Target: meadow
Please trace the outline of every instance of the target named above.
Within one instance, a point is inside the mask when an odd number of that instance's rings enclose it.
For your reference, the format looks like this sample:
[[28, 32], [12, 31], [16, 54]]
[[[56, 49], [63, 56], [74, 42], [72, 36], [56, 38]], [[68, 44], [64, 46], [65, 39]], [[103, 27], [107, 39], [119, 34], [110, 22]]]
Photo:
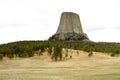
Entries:
[[1, 61], [0, 62], [0, 80], [120, 80], [120, 57], [111, 57], [110, 55], [94, 52], [93, 56], [89, 57], [88, 58], [88, 53], [83, 51], [80, 51], [79, 55], [75, 54], [74, 54], [72, 59], [68, 58], [67, 60], [57, 61], [51, 61], [50, 56], [49, 56], [46, 51], [42, 56], [35, 56], [28, 58], [22, 58], [16, 57], [12, 59], [6, 58], [5, 58]]

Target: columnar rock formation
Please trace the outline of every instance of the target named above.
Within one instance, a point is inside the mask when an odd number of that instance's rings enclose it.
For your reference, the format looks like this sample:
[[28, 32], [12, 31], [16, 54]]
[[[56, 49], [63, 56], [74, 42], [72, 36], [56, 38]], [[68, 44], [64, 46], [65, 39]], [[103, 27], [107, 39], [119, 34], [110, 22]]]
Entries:
[[59, 26], [57, 31], [56, 34], [49, 38], [49, 40], [89, 40], [86, 34], [83, 32], [81, 24], [79, 17], [79, 15], [75, 13], [69, 12], [63, 12], [61, 16], [61, 18]]

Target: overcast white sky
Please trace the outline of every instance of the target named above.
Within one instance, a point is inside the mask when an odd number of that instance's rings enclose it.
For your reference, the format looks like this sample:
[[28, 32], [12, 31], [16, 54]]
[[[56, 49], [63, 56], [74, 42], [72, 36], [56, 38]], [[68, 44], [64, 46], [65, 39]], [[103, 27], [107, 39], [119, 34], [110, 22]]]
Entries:
[[6, 43], [15, 41], [28, 40], [46, 40], [56, 32], [59, 24], [60, 18], [62, 12], [74, 12], [78, 14], [79, 14], [84, 32], [87, 33], [88, 37], [93, 41], [99, 41], [116, 42], [120, 42], [120, 0], [0, 0], [0, 44], [2, 43]]

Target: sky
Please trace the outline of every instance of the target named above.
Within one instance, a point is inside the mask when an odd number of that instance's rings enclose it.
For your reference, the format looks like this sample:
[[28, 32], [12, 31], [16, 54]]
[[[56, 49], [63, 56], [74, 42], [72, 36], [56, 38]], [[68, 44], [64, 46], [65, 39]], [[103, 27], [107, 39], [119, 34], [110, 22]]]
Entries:
[[60, 17], [62, 12], [73, 12], [79, 14], [83, 30], [88, 36], [90, 40], [97, 42], [120, 42], [120, 0], [0, 0], [0, 44], [12, 42], [16, 41], [31, 40], [46, 40], [51, 36], [56, 33], [60, 21]]

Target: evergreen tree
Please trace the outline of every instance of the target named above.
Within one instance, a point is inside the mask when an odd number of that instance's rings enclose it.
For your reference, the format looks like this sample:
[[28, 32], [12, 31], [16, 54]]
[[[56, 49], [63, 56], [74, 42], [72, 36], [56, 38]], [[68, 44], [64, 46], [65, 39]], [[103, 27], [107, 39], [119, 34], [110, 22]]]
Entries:
[[52, 60], [53, 58], [56, 62], [58, 59], [58, 57], [61, 61], [62, 59], [62, 47], [60, 45], [56, 45], [54, 48], [54, 52], [52, 56]]
[[0, 60], [4, 59], [3, 58], [2, 54], [0, 54]]
[[52, 46], [51, 48], [50, 46], [48, 51], [51, 56], [52, 53]]

